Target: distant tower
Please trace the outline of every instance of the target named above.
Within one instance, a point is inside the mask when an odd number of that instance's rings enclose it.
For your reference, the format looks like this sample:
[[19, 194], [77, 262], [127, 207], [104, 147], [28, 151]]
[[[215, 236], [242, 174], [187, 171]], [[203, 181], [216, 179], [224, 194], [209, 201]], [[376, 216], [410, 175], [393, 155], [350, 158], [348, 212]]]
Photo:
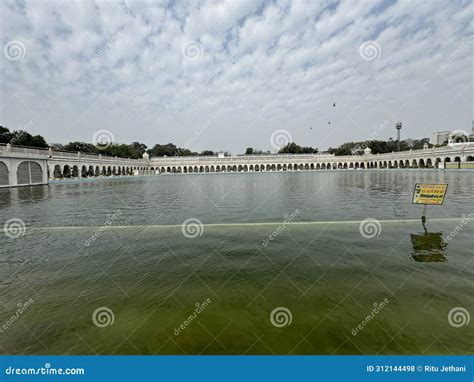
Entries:
[[402, 127], [402, 123], [401, 122], [397, 122], [396, 126], [397, 132], [397, 152], [400, 152], [400, 132]]

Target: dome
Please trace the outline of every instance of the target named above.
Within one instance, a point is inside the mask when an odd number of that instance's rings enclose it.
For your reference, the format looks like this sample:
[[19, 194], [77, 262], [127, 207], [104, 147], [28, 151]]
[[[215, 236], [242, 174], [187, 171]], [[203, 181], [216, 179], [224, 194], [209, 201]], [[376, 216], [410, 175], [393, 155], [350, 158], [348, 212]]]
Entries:
[[149, 155], [146, 150], [143, 155], [142, 154], [143, 159], [149, 159]]
[[371, 149], [368, 147], [367, 146], [364, 150], [364, 154], [370, 154], [371, 153]]

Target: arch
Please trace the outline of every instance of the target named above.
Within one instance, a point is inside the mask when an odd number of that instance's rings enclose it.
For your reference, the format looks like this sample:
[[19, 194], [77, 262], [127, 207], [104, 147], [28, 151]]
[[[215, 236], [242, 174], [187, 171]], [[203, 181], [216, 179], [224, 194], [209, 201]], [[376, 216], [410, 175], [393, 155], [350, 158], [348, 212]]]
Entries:
[[0, 186], [10, 185], [9, 184], [9, 171], [7, 165], [3, 162], [0, 161]]
[[472, 156], [467, 156], [466, 158], [466, 162], [467, 161], [469, 162], [474, 161], [474, 157]]
[[87, 168], [84, 164], [81, 168], [81, 177], [87, 177]]
[[254, 166], [252, 165], [249, 166], [249, 171], [252, 171], [250, 172], [254, 171]]
[[210, 172], [210, 170], [209, 166], [205, 166], [205, 172], [208, 173]]
[[210, 167], [210, 172], [215, 172], [215, 167], [213, 166]]
[[233, 167], [230, 165], [228, 165], [227, 168], [227, 172], [232, 172], [233, 171]]
[[119, 165], [117, 168], [117, 175], [122, 175], [121, 167]]
[[107, 170], [106, 166], [102, 166], [101, 175], [103, 175], [103, 176], [107, 175]]
[[260, 170], [260, 166], [257, 164], [256, 166], [255, 164], [254, 171], [256, 171], [258, 172]]
[[340, 162], [337, 166], [338, 169], [342, 169], [343, 168], [343, 164], [341, 163]]
[[69, 165], [64, 165], [63, 169], [62, 174], [64, 178], [70, 178], [71, 176], [71, 169]]
[[193, 173], [194, 171], [194, 170], [192, 166], [188, 166], [188, 173]]
[[425, 168], [425, 163], [424, 159], [420, 158], [422, 159], [419, 159], [419, 167], [421, 168]]
[[426, 161], [426, 167], [431, 168], [433, 167], [433, 164], [431, 158], [428, 158]]
[[321, 169], [326, 169], [326, 165], [324, 162], [321, 166]]
[[55, 165], [53, 171], [53, 177], [56, 178], [61, 178], [63, 177], [61, 169], [61, 166], [59, 165]]
[[262, 164], [260, 167], [260, 171], [265, 171], [265, 165]]
[[416, 159], [413, 159], [412, 162], [412, 167], [414, 168], [418, 168], [418, 164]]
[[321, 164], [317, 163], [316, 165], [316, 169], [319, 170], [321, 169]]
[[277, 171], [282, 171], [283, 168], [281, 164], [278, 164], [277, 167]]
[[299, 163], [298, 170], [302, 171], [300, 170], [304, 170], [304, 166], [302, 163], [300, 165]]
[[88, 168], [87, 173], [88, 176], [93, 176], [94, 172], [94, 168], [91, 164]]
[[18, 165], [17, 172], [17, 185], [30, 184], [35, 184], [43, 182], [43, 171], [41, 167], [37, 162], [31, 161], [23, 161]]
[[348, 169], [348, 165], [349, 164], [345, 163], [344, 162], [343, 169]]
[[406, 162], [405, 163], [404, 167], [406, 168], [410, 168], [410, 163], [408, 159], [404, 161]]
[[458, 156], [457, 155], [454, 159], [454, 162], [461, 162], [461, 158]]
[[332, 164], [328, 163], [327, 162], [326, 169], [330, 170], [331, 169], [331, 165]]
[[358, 162], [356, 162], [355, 165], [355, 169], [358, 169], [360, 166]]
[[248, 172], [248, 166], [246, 165], [243, 166], [243, 171], [246, 172]]
[[172, 172], [171, 170], [172, 173], [176, 173], [177, 171], [176, 167], [174, 165], [172, 168]]
[[241, 165], [239, 165], [238, 168], [238, 172], [241, 172], [243, 170], [243, 166]]
[[311, 163], [310, 166], [310, 170], [314, 170], [315, 168], [314, 163]]
[[304, 170], [309, 170], [309, 164], [305, 164], [304, 166]]
[[270, 164], [267, 164], [266, 167], [266, 171], [270, 171], [271, 169], [271, 168]]
[[204, 166], [200, 166], [199, 169], [199, 173], [204, 173]]
[[112, 170], [111, 166], [107, 166], [107, 171], [106, 175], [109, 176], [113, 175], [112, 174]]

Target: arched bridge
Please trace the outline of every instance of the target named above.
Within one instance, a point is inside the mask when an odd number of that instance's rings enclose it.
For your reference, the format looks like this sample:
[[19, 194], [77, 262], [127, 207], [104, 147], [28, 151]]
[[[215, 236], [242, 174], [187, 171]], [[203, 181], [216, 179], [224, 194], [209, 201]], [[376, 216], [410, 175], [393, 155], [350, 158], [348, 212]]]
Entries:
[[179, 174], [194, 173], [211, 173], [283, 171], [306, 171], [354, 169], [439, 168], [457, 168], [474, 169], [474, 143], [464, 143], [441, 147], [374, 155], [368, 152], [363, 155], [343, 156], [336, 156], [328, 154], [314, 154], [248, 155], [225, 157], [214, 156], [170, 157], [162, 157], [149, 159], [146, 153], [143, 159], [131, 159], [40, 149], [24, 148], [7, 145], [0, 145], [0, 187], [5, 187], [47, 184], [50, 179], [129, 175], [175, 173]]

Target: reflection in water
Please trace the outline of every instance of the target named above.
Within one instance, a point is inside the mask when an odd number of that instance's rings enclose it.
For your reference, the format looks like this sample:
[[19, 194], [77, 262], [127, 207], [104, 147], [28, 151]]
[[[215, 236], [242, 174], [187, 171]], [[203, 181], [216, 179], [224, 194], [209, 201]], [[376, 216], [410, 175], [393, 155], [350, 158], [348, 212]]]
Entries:
[[419, 234], [411, 234], [411, 240], [413, 248], [412, 257], [417, 262], [443, 262], [447, 261], [447, 259], [444, 252], [447, 245], [442, 236], [442, 232], [435, 232], [431, 233], [425, 231], [425, 233]]
[[33, 202], [44, 200], [47, 195], [48, 187], [46, 186], [27, 186], [23, 187], [20, 187], [15, 189], [17, 192], [17, 196], [20, 201], [35, 201]]

